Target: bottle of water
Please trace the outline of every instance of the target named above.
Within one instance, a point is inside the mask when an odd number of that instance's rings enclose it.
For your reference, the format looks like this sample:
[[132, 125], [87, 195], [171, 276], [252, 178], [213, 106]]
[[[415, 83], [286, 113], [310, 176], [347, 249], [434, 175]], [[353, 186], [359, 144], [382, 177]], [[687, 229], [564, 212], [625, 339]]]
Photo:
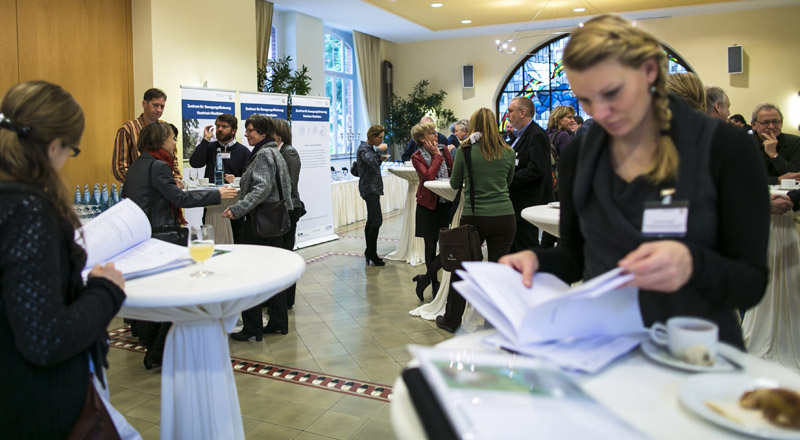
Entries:
[[80, 187], [79, 185], [76, 185], [74, 200], [74, 205], [76, 205], [77, 206], [82, 204], [81, 194]]
[[221, 149], [217, 147], [216, 163], [215, 174], [214, 172], [215, 185], [220, 186], [224, 184], [224, 177], [222, 155]]
[[82, 201], [84, 205], [90, 205], [91, 203], [91, 195], [88, 184], [85, 184], [84, 187], [83, 197]]
[[104, 183], [102, 187], [101, 196], [101, 211], [103, 211], [107, 210], [110, 206], [109, 195], [107, 183]]
[[118, 193], [116, 184], [112, 184], [111, 186], [110, 205], [111, 206], [115, 205], [115, 204], [119, 203], [119, 193]]

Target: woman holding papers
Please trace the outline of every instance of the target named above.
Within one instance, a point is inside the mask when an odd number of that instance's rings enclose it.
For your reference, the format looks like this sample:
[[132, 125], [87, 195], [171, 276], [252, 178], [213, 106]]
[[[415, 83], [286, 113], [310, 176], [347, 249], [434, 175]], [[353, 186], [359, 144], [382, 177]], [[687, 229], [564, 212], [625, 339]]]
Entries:
[[[276, 126], [272, 119], [260, 114], [252, 114], [245, 122], [245, 135], [250, 145], [254, 147], [248, 159], [241, 181], [242, 198], [223, 212], [222, 216], [226, 218], [244, 218], [243, 233], [244, 242], [248, 244], [279, 247], [283, 247], [283, 236], [264, 238], [256, 236], [253, 232], [252, 217], [249, 213], [264, 201], [278, 202], [282, 197], [289, 212], [293, 211], [292, 193], [292, 184], [289, 170], [285, 161], [278, 150], [275, 140]], [[275, 295], [266, 302], [269, 308], [269, 323], [262, 327], [262, 306], [258, 305], [242, 312], [243, 328], [240, 332], [231, 334], [231, 338], [238, 341], [246, 341], [253, 337], [257, 341], [262, 341], [264, 333], [279, 333], [284, 335], [288, 333], [288, 308], [286, 290]]]
[[419, 183], [416, 195], [417, 205], [415, 235], [424, 238], [426, 273], [414, 276], [413, 280], [417, 283], [416, 293], [420, 301], [424, 300], [423, 293], [426, 287], [431, 284], [434, 297], [439, 289], [438, 272], [441, 267], [440, 259], [436, 254], [437, 243], [440, 229], [448, 227], [451, 215], [452, 202], [438, 196], [424, 186], [424, 182], [439, 179], [448, 179], [453, 166], [453, 160], [447, 147], [438, 143], [438, 134], [433, 122], [416, 124], [411, 131], [412, 138], [420, 147], [411, 157], [412, 163], [419, 177]]
[[536, 271], [550, 272], [569, 282], [592, 278], [618, 266], [635, 276], [630, 285], [640, 287], [639, 304], [645, 326], [678, 315], [700, 316], [718, 323], [720, 340], [743, 348], [742, 336], [735, 310], [752, 308], [762, 298], [767, 280], [766, 260], [769, 220], [769, 198], [764, 186], [765, 173], [752, 140], [745, 133], [692, 110], [684, 101], [668, 96], [666, 89], [666, 55], [657, 39], [618, 16], [600, 16], [574, 31], [563, 55], [569, 81], [582, 106], [597, 122], [576, 144], [565, 149], [560, 161], [561, 193], [560, 238], [558, 248], [519, 252], [499, 260], [522, 271], [524, 283], [529, 286]]
[[[84, 115], [78, 103], [62, 87], [42, 81], [17, 84], [7, 92], [0, 106], [0, 254], [0, 372], [4, 380], [3, 396], [0, 400], [0, 438], [66, 438], [80, 417], [89, 393], [108, 395], [104, 377], [108, 347], [106, 328], [119, 310], [125, 297], [123, 276], [112, 264], [93, 267], [85, 284], [81, 277], [86, 258], [85, 250], [74, 242], [75, 230], [81, 226], [57, 172], [69, 157], [77, 157], [84, 124]], [[117, 421], [120, 435], [138, 435], [109, 404], [109, 411]], [[104, 419], [114, 431], [109, 414], [105, 414]], [[109, 435], [109, 431], [98, 431], [99, 436]], [[99, 382], [95, 389], [92, 371]]]
[[[139, 206], [147, 215], [154, 233], [170, 228], [187, 225], [180, 208], [185, 208], [219, 204], [221, 199], [235, 198], [237, 189], [229, 187], [222, 187], [217, 190], [198, 192], [185, 192], [177, 186], [174, 177], [174, 161], [173, 154], [176, 144], [176, 136], [169, 124], [163, 123], [152, 123], [143, 128], [137, 142], [137, 148], [141, 153], [129, 168], [121, 193], [122, 197], [129, 198]], [[164, 344], [171, 323], [152, 323], [136, 321], [140, 339], [147, 348], [143, 363], [147, 370], [161, 364]]]
[[[464, 201], [461, 225], [472, 224], [478, 231], [481, 243], [486, 242], [489, 261], [496, 262], [502, 256], [509, 252], [516, 230], [516, 221], [513, 206], [509, 197], [508, 188], [514, 178], [515, 160], [515, 151], [502, 140], [497, 128], [494, 113], [486, 108], [481, 108], [470, 117], [470, 134], [467, 140], [461, 144], [461, 153], [457, 154], [450, 179], [450, 188], [459, 189], [464, 185], [463, 197]], [[437, 316], [436, 321], [437, 326], [447, 331], [454, 332], [460, 325], [466, 303], [463, 297], [454, 289], [450, 289], [444, 315]], [[464, 159], [469, 154], [471, 166]], [[460, 279], [454, 274], [453, 281]], [[474, 205], [472, 198], [471, 192], [474, 192]]]

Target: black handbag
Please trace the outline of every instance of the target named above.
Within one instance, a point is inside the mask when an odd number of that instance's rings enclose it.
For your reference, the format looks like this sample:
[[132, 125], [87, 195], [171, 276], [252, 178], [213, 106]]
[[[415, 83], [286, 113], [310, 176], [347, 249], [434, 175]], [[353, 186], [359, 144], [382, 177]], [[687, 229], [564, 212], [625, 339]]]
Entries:
[[252, 232], [254, 236], [262, 238], [269, 238], [281, 236], [287, 233], [291, 227], [291, 221], [288, 209], [284, 200], [280, 178], [280, 171], [276, 164], [276, 170], [275, 177], [280, 198], [278, 201], [271, 202], [265, 201], [258, 205], [249, 213]]
[[[153, 228], [151, 223], [151, 237], [167, 242], [181, 246], [188, 247], [189, 229], [178, 224], [174, 209], [172, 211], [174, 225], [164, 225]], [[151, 183], [152, 171], [152, 167], [155, 161], [152, 161], [148, 170], [148, 200], [145, 209], [149, 219], [150, 205], [152, 201], [152, 195], [153, 193]]]
[[[452, 228], [441, 228], [439, 235], [439, 251], [443, 270], [451, 272], [461, 268], [464, 261], [480, 261], [484, 258], [481, 249], [481, 242], [477, 228], [473, 225], [468, 224]], [[462, 146], [467, 172], [470, 183], [470, 197], [473, 216], [475, 216], [475, 191], [470, 151], [471, 146]], [[454, 213], [460, 201], [462, 190], [459, 190], [453, 205]]]

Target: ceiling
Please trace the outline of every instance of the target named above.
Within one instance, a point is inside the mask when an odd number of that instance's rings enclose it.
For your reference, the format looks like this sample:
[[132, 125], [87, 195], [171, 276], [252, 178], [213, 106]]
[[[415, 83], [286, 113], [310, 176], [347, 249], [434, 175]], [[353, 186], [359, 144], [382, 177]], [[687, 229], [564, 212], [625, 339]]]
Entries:
[[[636, 20], [739, 11], [796, 5], [800, 4], [799, 0], [557, 0], [272, 0], [277, 11], [295, 11], [321, 19], [329, 26], [362, 32], [396, 43], [400, 43], [496, 34], [512, 34], [526, 31], [575, 26], [589, 17], [603, 13], [617, 13]], [[442, 3], [442, 7], [434, 8], [429, 5], [434, 2]], [[585, 12], [573, 12], [577, 8], [586, 8]], [[460, 20], [472, 20], [470, 24], [462, 24]]]

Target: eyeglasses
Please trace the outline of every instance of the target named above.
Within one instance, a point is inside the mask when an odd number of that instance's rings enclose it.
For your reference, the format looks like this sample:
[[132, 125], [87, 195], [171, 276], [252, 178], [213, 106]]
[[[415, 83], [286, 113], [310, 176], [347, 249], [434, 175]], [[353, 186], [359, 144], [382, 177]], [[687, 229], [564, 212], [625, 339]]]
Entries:
[[774, 119], [776, 120], [757, 121], [755, 122], [762, 126], [766, 127], [770, 125], [777, 126], [775, 127], [781, 126], [783, 120], [779, 119]]
[[77, 147], [73, 145], [66, 144], [62, 142], [62, 146], [65, 148], [69, 148], [71, 150], [70, 157], [77, 157], [81, 152], [81, 150]]

